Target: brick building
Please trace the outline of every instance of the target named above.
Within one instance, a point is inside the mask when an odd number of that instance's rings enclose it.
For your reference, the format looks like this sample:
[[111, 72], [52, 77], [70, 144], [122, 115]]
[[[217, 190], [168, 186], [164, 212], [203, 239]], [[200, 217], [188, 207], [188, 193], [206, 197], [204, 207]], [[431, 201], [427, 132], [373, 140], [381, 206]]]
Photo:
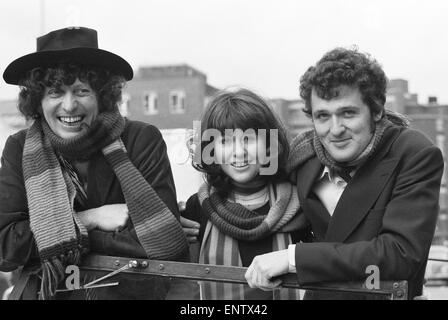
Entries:
[[296, 135], [312, 127], [312, 123], [310, 119], [305, 114], [302, 110], [304, 106], [304, 102], [305, 101], [301, 100], [269, 99], [270, 104], [279, 117], [287, 128], [291, 137]]
[[218, 90], [207, 83], [207, 79], [205, 74], [186, 64], [178, 65], [142, 67], [137, 71], [133, 80], [128, 83], [123, 96], [123, 103], [120, 109], [122, 113], [131, 119], [143, 121], [153, 124], [161, 129], [186, 128], [193, 128], [193, 121], [199, 119], [207, 100]]
[[403, 79], [391, 79], [389, 82], [387, 92], [386, 103], [385, 108], [404, 114], [406, 113], [405, 106], [418, 106], [418, 94], [408, 93], [408, 81]]
[[448, 206], [447, 177], [447, 156], [446, 151], [448, 147], [447, 133], [448, 125], [448, 105], [437, 105], [435, 100], [432, 97], [428, 103], [429, 104], [413, 106], [405, 106], [405, 114], [411, 118], [411, 126], [423, 132], [441, 149], [444, 159], [445, 168], [442, 179], [442, 183], [440, 195], [440, 209], [439, 220], [436, 232], [435, 241], [439, 243], [448, 242]]
[[17, 109], [17, 100], [2, 100], [0, 103], [0, 155], [2, 151], [8, 137], [14, 133], [22, 129], [26, 128], [29, 124], [25, 120], [25, 119]]
[[445, 168], [442, 179], [442, 184], [440, 194], [440, 211], [434, 243], [441, 244], [445, 241], [448, 242], [448, 214], [447, 169], [446, 171], [447, 162], [448, 138], [447, 140], [448, 126], [448, 105], [444, 105], [438, 104], [436, 97], [429, 97], [427, 103], [422, 104], [418, 103], [417, 95], [408, 93], [408, 81], [401, 79], [391, 80], [389, 85], [387, 99], [386, 107], [393, 110], [403, 113], [410, 118], [412, 127], [421, 131], [441, 149], [444, 158]]

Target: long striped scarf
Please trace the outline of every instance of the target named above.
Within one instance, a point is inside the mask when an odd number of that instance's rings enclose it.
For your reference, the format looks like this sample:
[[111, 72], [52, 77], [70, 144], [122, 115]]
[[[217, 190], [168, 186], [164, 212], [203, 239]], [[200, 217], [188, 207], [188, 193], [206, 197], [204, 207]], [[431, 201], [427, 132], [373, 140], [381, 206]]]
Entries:
[[61, 170], [55, 150], [65, 158], [74, 159], [77, 153], [80, 157], [102, 151], [106, 159], [113, 169], [120, 183], [129, 211], [129, 215], [141, 244], [150, 258], [161, 259], [174, 259], [185, 253], [188, 248], [187, 242], [179, 222], [130, 160], [120, 136], [124, 129], [125, 121], [117, 111], [100, 113], [88, 130], [73, 139], [62, 139], [52, 132], [45, 120], [37, 121], [28, 129], [23, 154], [23, 172], [28, 203], [31, 229], [35, 238], [42, 265], [42, 275], [40, 300], [54, 297], [58, 284], [65, 278], [65, 266], [72, 264], [79, 264], [82, 253], [86, 253], [89, 247], [87, 231], [78, 218], [74, 209], [76, 190], [66, 170]]
[[[291, 242], [290, 232], [299, 226], [296, 219], [299, 206], [297, 195], [290, 183], [280, 183], [276, 188], [269, 186], [270, 209], [267, 215], [258, 215], [252, 211], [245, 208], [242, 204], [229, 202], [225, 200], [212, 202], [211, 198], [217, 195], [205, 184], [200, 188], [198, 195], [203, 211], [209, 218], [205, 231], [201, 247], [199, 261], [205, 264], [236, 266], [243, 266], [239, 250], [238, 240], [242, 239], [255, 241], [272, 235], [272, 247], [273, 251], [286, 249]], [[260, 293], [255, 293], [260, 289], [252, 289], [248, 285], [212, 282], [199, 282], [202, 300], [214, 300], [218, 299], [231, 300], [244, 300], [252, 296], [261, 297]], [[280, 289], [264, 294], [272, 299], [279, 299], [283, 300], [290, 299], [299, 300], [299, 294], [298, 290]], [[255, 236], [244, 237], [245, 233], [245, 228], [251, 228], [258, 231], [254, 232]], [[256, 221], [260, 221], [257, 227], [252, 224]], [[215, 218], [220, 215], [222, 216], [221, 221]], [[235, 222], [237, 226], [227, 225]], [[213, 205], [218, 202], [218, 206]]]

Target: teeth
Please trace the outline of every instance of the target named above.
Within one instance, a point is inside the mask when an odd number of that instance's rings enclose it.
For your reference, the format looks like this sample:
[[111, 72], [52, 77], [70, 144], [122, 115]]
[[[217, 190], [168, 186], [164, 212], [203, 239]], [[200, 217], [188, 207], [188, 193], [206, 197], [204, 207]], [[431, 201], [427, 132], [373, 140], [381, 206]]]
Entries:
[[247, 165], [249, 163], [233, 163], [232, 166], [237, 167], [243, 167]]
[[64, 122], [71, 123], [78, 122], [82, 120], [82, 117], [80, 116], [76, 116], [74, 117], [60, 117], [60, 120]]

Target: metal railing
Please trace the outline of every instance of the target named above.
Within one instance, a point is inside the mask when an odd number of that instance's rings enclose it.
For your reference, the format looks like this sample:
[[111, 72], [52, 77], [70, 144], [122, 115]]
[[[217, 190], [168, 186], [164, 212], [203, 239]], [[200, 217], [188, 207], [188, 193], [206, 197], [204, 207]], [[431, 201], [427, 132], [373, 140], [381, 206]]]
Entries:
[[[247, 268], [241, 267], [224, 266], [179, 262], [129, 258], [94, 255], [90, 255], [85, 258], [80, 266], [80, 270], [93, 271], [101, 271], [113, 273], [120, 269], [125, 269], [121, 272], [129, 274], [140, 274], [184, 279], [187, 280], [210, 281], [223, 282], [239, 284], [247, 284], [244, 276]], [[330, 290], [330, 291], [380, 295], [392, 300], [406, 300], [408, 297], [408, 285], [407, 281], [380, 281], [380, 289], [368, 289], [364, 281], [354, 282], [337, 282], [307, 285], [300, 285], [297, 281], [295, 274], [282, 275], [282, 287], [307, 290]], [[125, 266], [133, 266], [128, 268]]]
[[[443, 287], [447, 286], [448, 282], [448, 273], [447, 275], [445, 271], [443, 274], [431, 275], [433, 276], [425, 278], [425, 285], [430, 286], [434, 286]], [[436, 258], [430, 258], [432, 257], [428, 258], [428, 261], [440, 262], [444, 263], [448, 262], [448, 259]]]
[[[245, 275], [247, 268], [242, 267], [224, 266], [179, 262], [119, 257], [96, 255], [91, 254], [85, 257], [82, 263], [78, 268], [82, 271], [87, 271], [106, 272], [107, 274], [87, 284], [82, 285], [80, 289], [87, 289], [97, 287], [117, 285], [118, 283], [115, 282], [103, 284], [102, 281], [110, 278], [119, 273], [177, 278], [189, 280], [222, 282], [240, 284], [246, 284]], [[364, 281], [350, 282], [330, 282], [306, 285], [300, 285], [295, 274], [286, 274], [281, 277], [282, 281], [282, 287], [295, 289], [352, 293], [376, 295], [386, 299], [395, 300], [406, 300], [408, 297], [408, 281], [380, 281], [379, 289], [369, 289]], [[37, 269], [29, 270], [25, 268], [21, 274], [27, 279], [16, 284], [9, 298], [13, 300], [26, 299], [34, 299], [26, 292], [37, 291], [37, 277], [29, 277], [35, 273]], [[35, 289], [32, 290], [23, 290], [28, 284]], [[57, 291], [71, 291], [66, 289]]]

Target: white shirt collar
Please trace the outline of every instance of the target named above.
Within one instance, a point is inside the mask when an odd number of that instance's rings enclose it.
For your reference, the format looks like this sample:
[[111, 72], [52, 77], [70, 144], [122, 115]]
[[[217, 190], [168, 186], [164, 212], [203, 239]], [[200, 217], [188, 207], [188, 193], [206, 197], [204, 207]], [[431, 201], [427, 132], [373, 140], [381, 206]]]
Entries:
[[[341, 182], [341, 181], [345, 183], [346, 184], [345, 180], [343, 179], [338, 175], [331, 171], [329, 167], [325, 166], [319, 178], [319, 180], [320, 180], [324, 179], [327, 174], [327, 176], [329, 181], [333, 183], [340, 184]], [[350, 176], [352, 176], [353, 177], [356, 171], [357, 170], [352, 170], [354, 171], [350, 172]]]

